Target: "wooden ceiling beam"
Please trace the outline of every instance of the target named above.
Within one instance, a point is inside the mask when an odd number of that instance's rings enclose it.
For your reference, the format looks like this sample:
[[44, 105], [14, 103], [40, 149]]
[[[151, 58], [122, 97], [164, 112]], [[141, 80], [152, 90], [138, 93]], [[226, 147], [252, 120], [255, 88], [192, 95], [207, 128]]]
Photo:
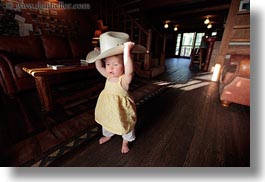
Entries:
[[184, 15], [199, 14], [203, 13], [207, 14], [207, 12], [212, 12], [216, 11], [229, 10], [230, 4], [225, 4], [223, 5], [216, 6], [210, 7], [200, 8], [187, 10], [185, 9], [181, 11], [180, 10], [176, 10], [176, 12], [169, 14], [167, 13], [169, 12], [165, 12], [166, 17], [174, 17]]
[[178, 1], [174, 0], [143, 0], [143, 4], [145, 8], [146, 9], [150, 9], [159, 8], [167, 6], [169, 7], [172, 6], [176, 6], [176, 4], [180, 5], [184, 5], [199, 4], [203, 4], [209, 2], [209, 0], [176, 0]]

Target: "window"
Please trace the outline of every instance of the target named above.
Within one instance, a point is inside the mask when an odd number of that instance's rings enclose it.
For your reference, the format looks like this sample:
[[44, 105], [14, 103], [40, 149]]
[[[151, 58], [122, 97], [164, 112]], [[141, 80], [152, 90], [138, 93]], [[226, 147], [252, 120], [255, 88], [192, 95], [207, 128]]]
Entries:
[[177, 36], [176, 44], [175, 55], [179, 55], [180, 48], [181, 42], [181, 36], [180, 32]]
[[189, 57], [191, 53], [191, 49], [192, 51], [195, 35], [195, 33], [183, 33], [183, 38], [181, 46], [181, 49], [180, 56]]
[[194, 48], [199, 48], [201, 44], [202, 39], [205, 34], [206, 33], [197, 33], [196, 36]]
[[[183, 36], [180, 32], [177, 36], [176, 42], [175, 55], [181, 56], [184, 57], [190, 57], [191, 51], [193, 48], [197, 48], [201, 46], [201, 43], [203, 36], [206, 34], [201, 32], [199, 33], [193, 32], [191, 33], [183, 33]], [[181, 38], [182, 35], [182, 40]]]

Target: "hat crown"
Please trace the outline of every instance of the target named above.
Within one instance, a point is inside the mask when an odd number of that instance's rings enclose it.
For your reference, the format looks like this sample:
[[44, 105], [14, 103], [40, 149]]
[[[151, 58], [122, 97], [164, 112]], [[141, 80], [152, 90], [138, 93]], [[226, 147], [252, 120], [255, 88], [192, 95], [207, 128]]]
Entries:
[[112, 48], [123, 45], [124, 43], [129, 41], [129, 35], [125, 33], [121, 32], [115, 32], [111, 31], [100, 35], [100, 51], [103, 52]]
[[[124, 48], [124, 43], [130, 41], [128, 33], [120, 32], [108, 31], [110, 32], [104, 32], [106, 33], [100, 35], [100, 51], [96, 51], [96, 50], [89, 52], [86, 57], [86, 61], [89, 63], [92, 63], [96, 61], [97, 60], [102, 59], [107, 57], [116, 55], [123, 54]], [[144, 53], [146, 52], [146, 48], [144, 46], [137, 44], [136, 46], [135, 44], [131, 50], [131, 53]]]

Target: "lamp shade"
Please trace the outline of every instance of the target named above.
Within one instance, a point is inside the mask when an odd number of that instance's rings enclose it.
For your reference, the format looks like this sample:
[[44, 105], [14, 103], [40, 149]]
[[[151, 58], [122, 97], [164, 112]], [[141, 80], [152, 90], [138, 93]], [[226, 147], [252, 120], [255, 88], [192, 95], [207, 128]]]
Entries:
[[212, 28], [212, 24], [210, 22], [207, 26], [208, 29]]
[[208, 17], [207, 18], [204, 22], [204, 24], [206, 24], [210, 23], [210, 21]]

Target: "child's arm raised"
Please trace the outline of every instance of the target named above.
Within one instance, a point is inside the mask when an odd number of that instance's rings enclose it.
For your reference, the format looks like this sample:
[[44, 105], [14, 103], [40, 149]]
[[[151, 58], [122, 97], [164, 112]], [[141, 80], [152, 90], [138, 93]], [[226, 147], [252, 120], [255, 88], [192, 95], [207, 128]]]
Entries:
[[128, 90], [129, 88], [129, 84], [131, 83], [134, 73], [134, 68], [133, 61], [131, 55], [131, 50], [134, 46], [134, 43], [132, 42], [128, 42], [124, 43], [124, 55], [123, 53], [124, 59], [124, 72], [123, 83], [124, 87]]

